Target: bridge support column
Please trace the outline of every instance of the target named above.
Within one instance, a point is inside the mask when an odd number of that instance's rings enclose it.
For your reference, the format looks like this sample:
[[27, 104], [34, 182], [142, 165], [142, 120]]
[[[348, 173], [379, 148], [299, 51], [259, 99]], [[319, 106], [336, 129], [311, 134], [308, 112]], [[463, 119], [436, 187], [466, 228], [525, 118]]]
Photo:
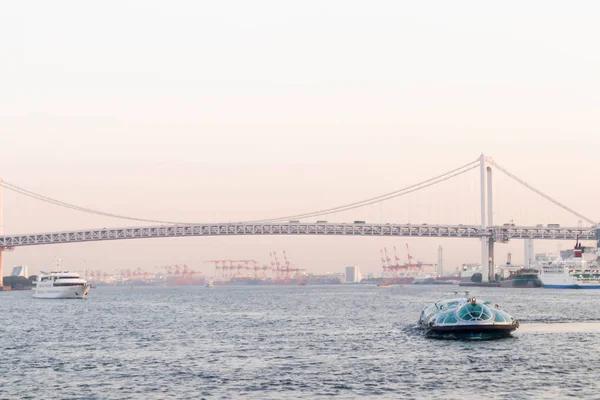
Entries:
[[[484, 153], [480, 155], [480, 178], [481, 200], [481, 226], [484, 230], [486, 227], [486, 165]], [[482, 282], [489, 282], [489, 270], [488, 247], [488, 242], [489, 238], [483, 236], [480, 238], [481, 242], [481, 255], [482, 277]]]
[[[488, 227], [493, 226], [493, 207], [492, 184], [492, 169], [488, 165], [486, 169], [487, 173], [487, 199]], [[488, 264], [489, 262], [488, 277], [489, 281], [495, 281], [495, 267], [494, 248], [494, 244], [495, 238], [490, 235], [488, 243]]]

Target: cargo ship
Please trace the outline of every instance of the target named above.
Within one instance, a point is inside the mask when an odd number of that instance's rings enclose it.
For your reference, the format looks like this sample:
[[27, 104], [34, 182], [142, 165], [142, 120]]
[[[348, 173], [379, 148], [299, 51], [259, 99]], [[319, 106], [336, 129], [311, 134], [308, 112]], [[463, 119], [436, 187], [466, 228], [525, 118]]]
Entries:
[[520, 270], [512, 272], [506, 279], [500, 281], [500, 287], [521, 288], [540, 288], [543, 286], [536, 269], [529, 268], [525, 268]]
[[204, 285], [206, 281], [204, 277], [178, 276], [168, 276], [166, 279], [166, 284], [169, 286], [175, 286], [196, 285]]
[[229, 284], [232, 285], [254, 285], [265, 284], [267, 280], [257, 278], [241, 277], [234, 277], [229, 280]]

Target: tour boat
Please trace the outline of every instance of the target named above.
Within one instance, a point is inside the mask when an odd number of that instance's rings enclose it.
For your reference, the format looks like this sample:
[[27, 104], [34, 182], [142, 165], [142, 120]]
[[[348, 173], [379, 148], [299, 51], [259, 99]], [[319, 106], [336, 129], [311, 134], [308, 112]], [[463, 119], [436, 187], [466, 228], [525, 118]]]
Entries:
[[90, 289], [90, 284], [77, 273], [66, 271], [53, 271], [48, 273], [43, 272], [38, 276], [35, 287], [33, 297], [35, 298], [58, 299], [80, 299], [85, 297]]
[[421, 312], [418, 325], [425, 330], [430, 337], [444, 337], [460, 339], [495, 339], [510, 336], [510, 333], [519, 327], [519, 322], [496, 304], [486, 301], [481, 301], [469, 296], [467, 291], [464, 297], [440, 300], [424, 308]]

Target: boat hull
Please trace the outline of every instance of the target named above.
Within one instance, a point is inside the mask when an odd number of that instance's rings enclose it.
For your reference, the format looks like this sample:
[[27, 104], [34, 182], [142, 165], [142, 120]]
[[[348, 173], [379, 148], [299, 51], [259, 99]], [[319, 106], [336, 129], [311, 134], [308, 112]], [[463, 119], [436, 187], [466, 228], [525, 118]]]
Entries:
[[33, 297], [40, 299], [82, 299], [86, 297], [89, 290], [89, 285], [83, 285], [81, 286], [53, 287], [42, 287], [36, 288]]
[[428, 329], [427, 333], [429, 337], [462, 339], [475, 340], [489, 340], [509, 337], [513, 331], [515, 331], [520, 324], [516, 323], [512, 325], [504, 325], [500, 326], [496, 325], [486, 326], [459, 326], [435, 327]]
[[545, 288], [558, 289], [579, 289], [579, 286], [575, 284], [543, 284], [544, 289]]
[[500, 287], [519, 288], [541, 288], [543, 285], [541, 280], [536, 276], [530, 276], [532, 277], [517, 278], [500, 281]]

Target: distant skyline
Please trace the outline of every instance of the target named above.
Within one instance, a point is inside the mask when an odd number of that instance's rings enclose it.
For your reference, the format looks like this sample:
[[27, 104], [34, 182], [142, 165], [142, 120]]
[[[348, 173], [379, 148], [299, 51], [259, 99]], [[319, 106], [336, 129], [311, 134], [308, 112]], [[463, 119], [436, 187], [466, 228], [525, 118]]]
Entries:
[[[405, 187], [474, 160], [482, 151], [528, 182], [576, 210], [600, 221], [595, 169], [600, 145], [600, 54], [595, 50], [599, 31], [600, 3], [535, 1], [516, 6], [496, 3], [368, 3], [348, 1], [285, 3], [273, 1], [243, 2], [190, 2], [128, 1], [96, 3], [31, 1], [6, 3], [0, 16], [0, 83], [0, 179], [73, 204], [141, 218], [192, 221], [234, 221], [283, 216], [341, 205]], [[444, 246], [445, 272], [464, 262], [479, 262], [479, 245], [476, 240], [391, 238], [266, 237], [232, 237], [140, 240], [21, 248], [4, 255], [4, 268], [26, 264], [32, 274], [60, 255], [66, 268], [81, 269], [85, 258], [87, 267], [106, 271], [141, 267], [151, 271], [164, 264], [186, 264], [198, 270], [211, 271], [203, 260], [227, 258], [269, 261], [269, 252], [286, 250], [294, 265], [312, 272], [343, 272], [346, 265], [359, 264], [362, 274], [381, 271], [379, 248], [396, 246], [403, 261], [407, 242], [414, 257], [435, 264], [438, 244]], [[478, 171], [472, 172], [410, 196], [322, 219], [344, 221], [479, 224]], [[21, 233], [136, 224], [129, 222], [77, 213], [3, 191], [4, 233]], [[495, 221], [526, 224], [551, 223], [577, 225], [578, 220], [495, 171]], [[504, 262], [508, 251], [513, 252], [513, 262], [523, 262], [522, 241], [497, 246], [497, 262]], [[555, 252], [572, 244], [536, 241], [536, 252]]]

